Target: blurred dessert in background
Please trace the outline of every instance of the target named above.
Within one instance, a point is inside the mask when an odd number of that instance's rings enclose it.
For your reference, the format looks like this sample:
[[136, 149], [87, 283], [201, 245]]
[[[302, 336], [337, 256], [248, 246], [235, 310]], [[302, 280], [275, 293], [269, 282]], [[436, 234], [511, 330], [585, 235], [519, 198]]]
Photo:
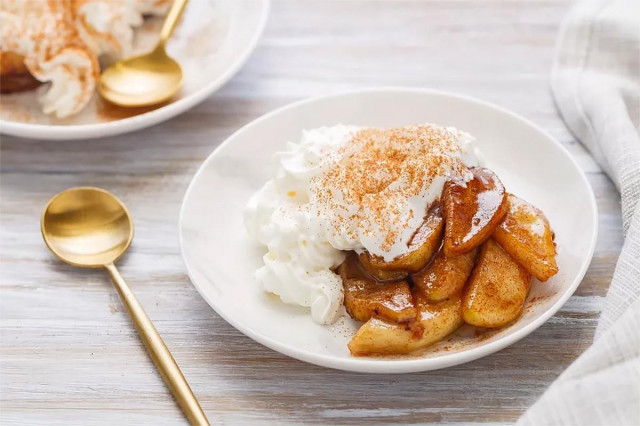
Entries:
[[61, 118], [76, 114], [88, 103], [95, 91], [100, 72], [100, 62], [108, 63], [131, 54], [134, 40], [134, 29], [142, 24], [145, 15], [164, 15], [172, 0], [41, 0], [35, 1], [13, 0], [0, 0], [0, 92], [12, 93], [35, 89], [40, 83], [48, 83], [39, 89], [38, 96], [43, 112]]

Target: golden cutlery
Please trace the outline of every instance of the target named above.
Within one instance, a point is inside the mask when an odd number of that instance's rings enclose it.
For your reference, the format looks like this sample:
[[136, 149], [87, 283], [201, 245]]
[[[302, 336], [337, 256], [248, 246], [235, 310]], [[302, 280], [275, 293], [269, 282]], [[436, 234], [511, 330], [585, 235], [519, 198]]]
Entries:
[[128, 107], [145, 106], [156, 104], [167, 100], [177, 93], [183, 83], [183, 74], [180, 65], [167, 55], [165, 48], [166, 43], [177, 23], [188, 0], [175, 0], [164, 22], [157, 45], [150, 53], [121, 60], [112, 65], [101, 74], [98, 89], [102, 97], [115, 104]]
[[41, 228], [46, 245], [61, 260], [74, 266], [94, 268], [103, 267], [109, 272], [117, 291], [137, 330], [152, 360], [172, 393], [191, 424], [198, 425], [209, 425], [206, 417], [176, 362], [144, 310], [116, 268], [114, 264], [126, 251], [133, 239], [133, 224], [129, 212], [121, 201], [107, 191], [97, 188], [80, 187], [69, 189], [58, 194], [49, 201], [42, 215]]

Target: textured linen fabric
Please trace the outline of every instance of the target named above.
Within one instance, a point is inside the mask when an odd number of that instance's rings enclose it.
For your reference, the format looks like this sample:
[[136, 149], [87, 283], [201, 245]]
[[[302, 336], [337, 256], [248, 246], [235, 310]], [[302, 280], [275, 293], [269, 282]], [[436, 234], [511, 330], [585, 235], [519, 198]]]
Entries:
[[590, 151], [621, 192], [624, 243], [605, 302], [592, 346], [571, 365], [517, 422], [522, 425], [640, 425], [640, 144], [640, 0], [583, 0], [576, 4], [562, 25], [551, 81], [552, 90], [557, 106], [570, 130]]

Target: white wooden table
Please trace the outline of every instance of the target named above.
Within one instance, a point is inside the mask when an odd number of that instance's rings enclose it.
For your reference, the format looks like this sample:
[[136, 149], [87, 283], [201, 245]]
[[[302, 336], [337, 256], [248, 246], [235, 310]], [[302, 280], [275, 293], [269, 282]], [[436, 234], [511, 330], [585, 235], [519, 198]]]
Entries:
[[[517, 418], [590, 343], [622, 242], [619, 197], [614, 187], [566, 129], [554, 107], [547, 83], [559, 23], [569, 6], [569, 1], [470, 0], [382, 1], [275, 0], [263, 42], [241, 72], [217, 94], [184, 115], [150, 129], [111, 139], [68, 142], [45, 142], [2, 137], [1, 164], [1, 279], [0, 420], [1, 424], [84, 425], [130, 424], [171, 425], [186, 423], [147, 356], [105, 273], [69, 267], [52, 258], [42, 242], [39, 230], [39, 213], [52, 195], [71, 186], [92, 185], [108, 188], [127, 203], [136, 221], [137, 233], [130, 254], [120, 262], [121, 270], [163, 336], [213, 423], [290, 423], [431, 422], [446, 423], [509, 422]], [[305, 97], [373, 85], [399, 85], [436, 88], [463, 93], [496, 103], [535, 121], [565, 145], [586, 172], [595, 191], [600, 212], [600, 234], [593, 262], [579, 289], [558, 314], [530, 336], [499, 353], [462, 366], [419, 374], [383, 376], [343, 373], [305, 364], [271, 351], [236, 331], [209, 308], [189, 282], [178, 250], [177, 223], [180, 202], [192, 174], [211, 151], [238, 127], [277, 107]]]

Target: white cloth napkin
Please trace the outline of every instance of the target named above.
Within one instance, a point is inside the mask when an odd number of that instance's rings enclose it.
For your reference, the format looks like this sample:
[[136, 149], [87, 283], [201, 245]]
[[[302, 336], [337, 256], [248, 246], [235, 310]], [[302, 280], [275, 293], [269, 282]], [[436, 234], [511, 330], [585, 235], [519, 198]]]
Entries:
[[562, 26], [551, 81], [552, 91], [559, 109], [569, 129], [587, 147], [621, 192], [623, 223], [625, 242], [614, 273], [592, 346], [571, 365], [518, 421], [519, 425], [640, 425], [640, 139], [640, 0], [583, 0], [574, 7]]

